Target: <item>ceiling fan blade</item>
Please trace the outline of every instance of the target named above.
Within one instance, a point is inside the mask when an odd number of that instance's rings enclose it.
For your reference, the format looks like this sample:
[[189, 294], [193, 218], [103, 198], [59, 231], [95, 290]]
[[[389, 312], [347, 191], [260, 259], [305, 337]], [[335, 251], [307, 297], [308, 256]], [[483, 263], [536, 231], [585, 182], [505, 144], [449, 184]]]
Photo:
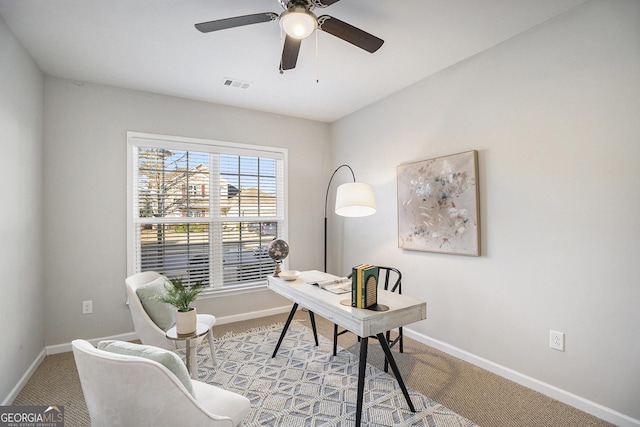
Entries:
[[318, 28], [341, 39], [346, 41], [371, 53], [375, 52], [381, 47], [384, 42], [385, 41], [375, 36], [349, 24], [345, 22], [327, 15], [324, 15], [318, 18]]
[[327, 7], [341, 0], [313, 0], [314, 5], [315, 5], [318, 7]]
[[292, 69], [296, 67], [297, 60], [301, 44], [301, 40], [288, 36], [286, 36], [284, 44], [280, 66], [280, 71], [288, 70]]
[[240, 16], [206, 22], [195, 24], [196, 29], [204, 33], [248, 25], [265, 22], [267, 22], [278, 19], [278, 15], [267, 11], [266, 13], [262, 13]]

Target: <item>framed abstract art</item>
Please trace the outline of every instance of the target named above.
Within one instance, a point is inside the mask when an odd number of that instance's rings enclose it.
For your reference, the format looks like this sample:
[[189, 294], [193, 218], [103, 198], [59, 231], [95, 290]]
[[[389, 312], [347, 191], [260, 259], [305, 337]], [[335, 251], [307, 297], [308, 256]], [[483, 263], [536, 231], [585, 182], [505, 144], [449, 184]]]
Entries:
[[401, 249], [474, 256], [480, 256], [478, 169], [478, 156], [476, 150], [397, 166], [398, 228], [398, 244]]

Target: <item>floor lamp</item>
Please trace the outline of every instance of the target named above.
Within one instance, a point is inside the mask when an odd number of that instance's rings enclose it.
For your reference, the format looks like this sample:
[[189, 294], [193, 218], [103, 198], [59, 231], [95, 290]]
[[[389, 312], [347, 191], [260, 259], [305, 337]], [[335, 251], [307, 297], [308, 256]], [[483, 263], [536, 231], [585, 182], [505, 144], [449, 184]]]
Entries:
[[327, 272], [327, 209], [328, 197], [332, 180], [335, 175], [341, 168], [346, 167], [351, 171], [353, 182], [343, 184], [339, 186], [336, 193], [335, 214], [346, 217], [361, 217], [371, 215], [376, 212], [376, 207], [374, 194], [372, 186], [368, 184], [356, 182], [355, 174], [349, 165], [344, 164], [335, 169], [331, 177], [327, 189], [325, 198], [324, 215], [324, 272]]

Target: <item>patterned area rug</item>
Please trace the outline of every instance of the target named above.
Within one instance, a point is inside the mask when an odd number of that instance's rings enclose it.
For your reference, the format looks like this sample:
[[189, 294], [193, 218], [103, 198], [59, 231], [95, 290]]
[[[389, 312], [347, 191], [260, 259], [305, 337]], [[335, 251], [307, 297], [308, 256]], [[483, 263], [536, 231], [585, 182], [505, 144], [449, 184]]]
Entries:
[[[248, 396], [253, 408], [245, 420], [245, 427], [284, 426], [290, 427], [309, 426], [346, 427], [355, 425], [355, 418], [358, 372], [358, 357], [344, 349], [340, 349], [336, 357], [332, 356], [332, 342], [319, 335], [319, 347], [314, 346], [312, 330], [294, 321], [290, 327], [276, 357], [271, 357], [283, 325], [276, 325], [238, 335], [224, 336], [216, 341], [218, 367], [211, 367], [208, 346], [200, 346], [198, 350], [199, 380]], [[362, 424], [369, 427], [396, 426], [469, 427], [475, 424], [412, 389], [408, 390], [417, 413], [411, 412], [394, 377], [368, 364], [366, 374]]]

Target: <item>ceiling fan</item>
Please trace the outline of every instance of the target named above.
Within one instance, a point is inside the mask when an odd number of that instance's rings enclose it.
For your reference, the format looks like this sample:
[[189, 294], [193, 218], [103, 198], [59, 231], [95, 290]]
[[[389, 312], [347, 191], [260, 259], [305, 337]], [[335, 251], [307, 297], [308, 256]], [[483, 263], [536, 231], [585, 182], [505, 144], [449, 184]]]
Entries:
[[295, 69], [302, 40], [311, 35], [317, 28], [369, 52], [374, 53], [382, 46], [384, 40], [329, 15], [323, 15], [318, 17], [312, 12], [314, 8], [326, 8], [340, 0], [277, 0], [284, 10], [280, 15], [269, 12], [246, 15], [211, 21], [195, 24], [196, 29], [205, 33], [254, 24], [279, 20], [283, 30], [286, 35], [284, 43], [280, 65], [280, 71]]

